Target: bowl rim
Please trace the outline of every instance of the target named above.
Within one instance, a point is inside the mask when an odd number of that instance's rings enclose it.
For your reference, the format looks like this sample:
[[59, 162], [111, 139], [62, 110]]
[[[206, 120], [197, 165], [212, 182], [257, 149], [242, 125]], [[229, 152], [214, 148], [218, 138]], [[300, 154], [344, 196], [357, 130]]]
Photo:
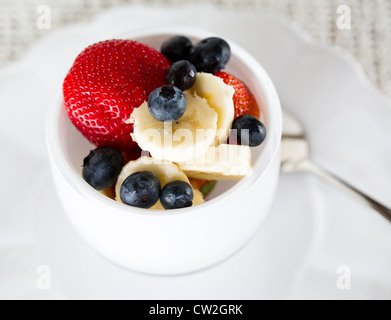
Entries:
[[[198, 39], [203, 39], [209, 37], [219, 37], [225, 39], [229, 44], [233, 55], [251, 70], [263, 90], [268, 118], [268, 137], [265, 142], [265, 147], [274, 143], [267, 165], [261, 168], [259, 159], [253, 167], [253, 174], [238, 181], [236, 185], [214, 199], [207, 201], [203, 205], [176, 210], [162, 211], [164, 210], [149, 211], [147, 215], [143, 209], [126, 206], [103, 195], [89, 186], [74, 169], [66, 152], [62, 147], [59, 126], [64, 112], [63, 107], [63, 96], [62, 87], [52, 100], [48, 109], [45, 128], [46, 142], [50, 160], [52, 165], [69, 185], [88, 200], [103, 204], [113, 209], [107, 214], [135, 215], [146, 219], [160, 217], [171, 217], [200, 214], [200, 209], [211, 214], [214, 210], [208, 210], [211, 206], [215, 207], [219, 202], [223, 202], [234, 194], [236, 199], [240, 199], [240, 195], [262, 178], [279, 155], [282, 131], [282, 113], [280, 101], [275, 86], [266, 71], [252, 55], [227, 37], [208, 31], [196, 28], [182, 27], [174, 27], [156, 28], [156, 27], [137, 29], [119, 34], [116, 38], [135, 39], [144, 37], [161, 36], [174, 36], [179, 34]], [[270, 132], [274, 132], [276, 139], [270, 139]], [[259, 157], [266, 156], [262, 153]]]

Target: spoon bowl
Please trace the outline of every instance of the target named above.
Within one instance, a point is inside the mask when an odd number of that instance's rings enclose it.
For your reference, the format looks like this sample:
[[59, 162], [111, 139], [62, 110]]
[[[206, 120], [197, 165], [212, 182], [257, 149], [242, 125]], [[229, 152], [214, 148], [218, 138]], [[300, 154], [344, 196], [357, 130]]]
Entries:
[[310, 146], [306, 136], [305, 130], [300, 121], [287, 111], [283, 110], [283, 130], [281, 146], [281, 173], [287, 173], [304, 172], [314, 174], [321, 178], [338, 187], [342, 190], [354, 197], [365, 205], [369, 206], [379, 213], [387, 220], [391, 223], [391, 210], [374, 199], [365, 194], [358, 189], [342, 179], [313, 163], [310, 158]]

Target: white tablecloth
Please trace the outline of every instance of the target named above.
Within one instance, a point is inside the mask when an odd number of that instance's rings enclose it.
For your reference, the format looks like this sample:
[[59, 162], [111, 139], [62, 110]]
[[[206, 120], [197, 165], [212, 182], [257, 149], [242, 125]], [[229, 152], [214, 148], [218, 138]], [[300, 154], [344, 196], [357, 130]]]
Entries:
[[[302, 27], [316, 40], [328, 45], [341, 47], [359, 60], [373, 84], [377, 86], [391, 96], [391, 31], [391, 1], [386, 0], [226, 0], [1, 0], [0, 5], [0, 66], [4, 66], [10, 62], [23, 56], [30, 47], [40, 38], [44, 37], [52, 31], [67, 25], [82, 21], [87, 21], [110, 8], [123, 4], [136, 3], [176, 7], [190, 3], [204, 3], [213, 4], [223, 9], [247, 12], [262, 12], [288, 18]], [[336, 22], [339, 16], [337, 10], [340, 5], [350, 6], [351, 14], [351, 30], [341, 30], [337, 28]], [[37, 12], [42, 5], [49, 7], [51, 12], [51, 30], [37, 28], [37, 23], [42, 11]], [[202, 16], [203, 12], [199, 12], [193, 17]]]

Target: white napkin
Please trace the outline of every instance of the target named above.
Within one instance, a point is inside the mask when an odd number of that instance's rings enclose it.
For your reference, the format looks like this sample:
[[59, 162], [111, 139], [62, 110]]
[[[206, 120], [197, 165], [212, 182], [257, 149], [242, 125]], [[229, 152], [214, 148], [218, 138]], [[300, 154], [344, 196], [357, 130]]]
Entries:
[[[76, 55], [89, 44], [135, 29], [166, 24], [201, 27], [233, 39], [250, 51], [263, 64], [275, 83], [285, 106], [302, 119], [311, 139], [314, 160], [391, 206], [391, 151], [390, 104], [364, 82], [355, 69], [342, 58], [327, 49], [302, 40], [289, 26], [270, 17], [216, 10], [212, 7], [190, 6], [167, 10], [143, 7], [126, 7], [108, 12], [90, 25], [79, 25], [49, 34], [23, 60], [0, 71], [0, 88], [1, 106], [0, 129], [1, 152], [0, 163], [2, 177], [0, 211], [0, 298], [65, 298], [194, 299], [325, 298], [391, 298], [391, 227], [373, 212], [315, 178], [302, 175], [282, 176], [275, 203], [267, 220], [258, 234], [246, 248], [224, 263], [203, 272], [183, 277], [160, 278], [141, 275], [117, 268], [99, 257], [84, 244], [68, 222], [59, 204], [50, 179], [45, 147], [44, 126], [47, 107], [51, 98], [61, 90], [61, 84]], [[49, 266], [51, 271], [51, 290], [39, 290], [37, 283], [40, 275], [36, 269], [43, 265]], [[350, 271], [350, 290], [341, 290], [346, 281]], [[202, 12], [198, 20], [192, 19], [194, 12]]]

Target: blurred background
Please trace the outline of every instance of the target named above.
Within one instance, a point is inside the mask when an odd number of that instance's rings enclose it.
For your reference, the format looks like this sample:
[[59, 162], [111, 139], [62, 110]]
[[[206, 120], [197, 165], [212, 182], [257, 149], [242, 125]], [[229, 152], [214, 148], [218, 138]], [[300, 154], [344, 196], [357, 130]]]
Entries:
[[[356, 58], [361, 64], [372, 83], [391, 97], [391, 0], [385, 0], [221, 0], [0, 0], [0, 67], [4, 67], [23, 57], [32, 45], [52, 31], [74, 23], [87, 22], [110, 8], [128, 4], [138, 5], [143, 4], [154, 6], [173, 7], [182, 6], [194, 3], [206, 2], [225, 9], [239, 11], [257, 11], [289, 19], [304, 29], [316, 40], [324, 44], [342, 48]], [[336, 8], [344, 4], [351, 9], [351, 29], [339, 30], [336, 26]], [[44, 9], [43, 5], [51, 8], [51, 29], [37, 28], [37, 20]]]

